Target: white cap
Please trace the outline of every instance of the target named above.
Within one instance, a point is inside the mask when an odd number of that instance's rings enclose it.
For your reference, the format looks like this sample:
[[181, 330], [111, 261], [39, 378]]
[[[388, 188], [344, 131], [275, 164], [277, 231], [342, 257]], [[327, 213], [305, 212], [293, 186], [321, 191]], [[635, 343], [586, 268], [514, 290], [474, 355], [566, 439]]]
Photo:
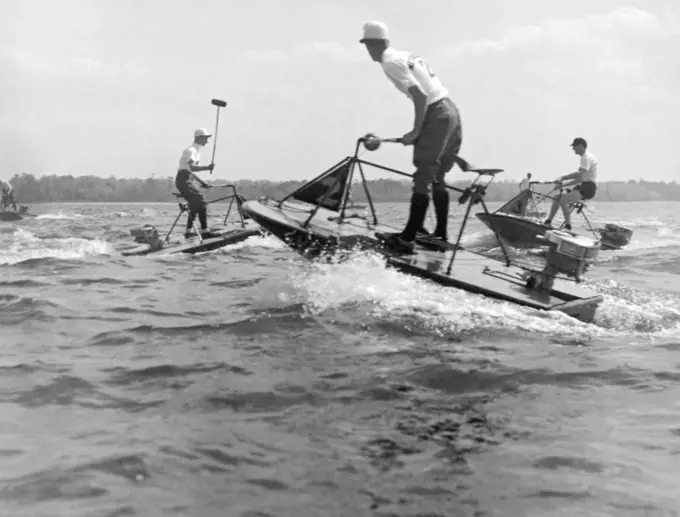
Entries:
[[383, 23], [379, 21], [370, 21], [365, 23], [363, 29], [363, 37], [360, 41], [360, 43], [364, 43], [368, 40], [389, 40], [388, 27]]
[[205, 129], [203, 128], [199, 128], [194, 131], [194, 137], [203, 136], [207, 136], [209, 137], [213, 135]]

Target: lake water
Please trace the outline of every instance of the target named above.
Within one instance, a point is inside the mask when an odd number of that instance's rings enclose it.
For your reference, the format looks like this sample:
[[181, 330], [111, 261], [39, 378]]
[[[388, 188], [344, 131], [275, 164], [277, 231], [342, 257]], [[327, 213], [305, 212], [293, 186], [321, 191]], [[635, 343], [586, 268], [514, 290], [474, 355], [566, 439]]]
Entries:
[[[379, 258], [366, 254], [336, 265], [308, 262], [272, 237], [256, 237], [228, 248], [196, 256], [121, 257], [119, 249], [130, 244], [129, 229], [149, 222], [164, 228], [173, 221], [177, 205], [69, 204], [32, 206], [39, 218], [0, 224], [0, 459], [0, 516], [228, 516], [251, 517], [363, 516], [671, 516], [680, 511], [680, 280], [680, 203], [599, 203], [587, 214], [595, 222], [617, 222], [635, 231], [626, 250], [602, 252], [585, 283], [605, 296], [594, 324], [584, 324], [560, 314], [539, 312], [436, 285], [387, 269]], [[474, 220], [464, 242], [476, 248], [493, 247], [491, 233]], [[403, 222], [406, 204], [378, 205], [381, 216]], [[452, 204], [452, 234], [462, 210]]]

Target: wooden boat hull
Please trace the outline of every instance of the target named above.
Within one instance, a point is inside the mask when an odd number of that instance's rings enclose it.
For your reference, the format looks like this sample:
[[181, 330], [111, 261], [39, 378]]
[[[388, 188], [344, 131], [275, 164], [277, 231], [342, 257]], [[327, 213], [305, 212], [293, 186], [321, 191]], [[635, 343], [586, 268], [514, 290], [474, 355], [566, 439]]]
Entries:
[[147, 255], [152, 253], [169, 254], [183, 253], [188, 254], [192, 254], [210, 251], [241, 242], [253, 236], [262, 235], [262, 230], [255, 225], [251, 224], [243, 228], [235, 228], [212, 231], [210, 237], [201, 240], [196, 236], [188, 238], [180, 237], [172, 239], [168, 242], [164, 242], [161, 248], [155, 247], [149, 244], [140, 244], [131, 248], [126, 249], [121, 252], [123, 256], [138, 256]]
[[[483, 212], [475, 214], [477, 218], [491, 230], [495, 225], [496, 230], [503, 240], [512, 246], [518, 248], [526, 248], [539, 247], [544, 244], [540, 238], [551, 228], [538, 221], [526, 218], [516, 215], [496, 212], [487, 214]], [[600, 244], [602, 250], [616, 250], [620, 249], [627, 244], [627, 241], [623, 243], [623, 246], [619, 244], [607, 239], [605, 235], [601, 235]]]
[[13, 221], [17, 221], [23, 219], [22, 214], [21, 214], [17, 212], [9, 211], [3, 211], [1, 212], [0, 213], [0, 221], [10, 222]]
[[457, 249], [453, 267], [446, 273], [455, 246], [449, 245], [446, 250], [433, 251], [422, 241], [416, 243], [414, 254], [398, 254], [385, 247], [376, 236], [376, 232], [394, 232], [398, 229], [356, 217], [339, 220], [337, 213], [320, 207], [306, 228], [304, 224], [315, 208], [311, 205], [295, 201], [286, 201], [279, 206], [279, 202], [267, 199], [246, 201], [242, 207], [243, 212], [269, 232], [305, 256], [312, 257], [328, 252], [357, 249], [372, 249], [384, 255], [389, 265], [409, 274], [431, 280], [439, 284], [460, 289], [536, 309], [551, 311], [560, 311], [587, 323], [592, 322], [598, 305], [603, 300], [602, 296], [592, 292], [573, 282], [556, 278], [551, 292], [526, 287], [525, 269], [462, 249]]
[[544, 236], [546, 231], [551, 228], [537, 221], [521, 217], [513, 214], [480, 212], [474, 215], [493, 232], [493, 226], [506, 243], [518, 248], [541, 246], [540, 236]]
[[0, 221], [7, 222], [17, 221], [26, 218], [31, 218], [36, 217], [36, 214], [28, 213], [28, 206], [21, 205], [18, 211], [6, 210], [0, 211]]

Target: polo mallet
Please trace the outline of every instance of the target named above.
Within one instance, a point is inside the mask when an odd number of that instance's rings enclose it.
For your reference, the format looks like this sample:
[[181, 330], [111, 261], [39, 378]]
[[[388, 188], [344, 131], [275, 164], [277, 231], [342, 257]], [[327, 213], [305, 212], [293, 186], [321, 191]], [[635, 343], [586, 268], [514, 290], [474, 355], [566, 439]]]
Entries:
[[[220, 108], [227, 106], [227, 102], [219, 99], [212, 99], [211, 104], [217, 107], [216, 118], [216, 125], [214, 137], [213, 150], [211, 164], [214, 164], [215, 153], [216, 151], [217, 137], [219, 122], [219, 116]], [[210, 173], [212, 176], [212, 169]]]

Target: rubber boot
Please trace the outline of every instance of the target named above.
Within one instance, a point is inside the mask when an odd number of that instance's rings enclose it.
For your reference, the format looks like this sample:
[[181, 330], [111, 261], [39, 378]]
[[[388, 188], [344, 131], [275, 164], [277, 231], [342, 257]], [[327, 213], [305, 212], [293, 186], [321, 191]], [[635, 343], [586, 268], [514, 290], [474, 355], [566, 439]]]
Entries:
[[449, 209], [449, 194], [447, 190], [435, 190], [433, 193], [433, 199], [437, 223], [435, 232], [435, 236], [447, 242], [448, 235], [447, 232]]
[[411, 197], [411, 202], [409, 218], [405, 228], [401, 234], [401, 238], [409, 242], [413, 242], [419, 229], [423, 227], [424, 222], [429, 204], [429, 194], [415, 193]]
[[204, 208], [198, 212], [198, 216], [201, 227], [201, 231], [204, 232], [208, 231], [207, 220], [207, 210]]

